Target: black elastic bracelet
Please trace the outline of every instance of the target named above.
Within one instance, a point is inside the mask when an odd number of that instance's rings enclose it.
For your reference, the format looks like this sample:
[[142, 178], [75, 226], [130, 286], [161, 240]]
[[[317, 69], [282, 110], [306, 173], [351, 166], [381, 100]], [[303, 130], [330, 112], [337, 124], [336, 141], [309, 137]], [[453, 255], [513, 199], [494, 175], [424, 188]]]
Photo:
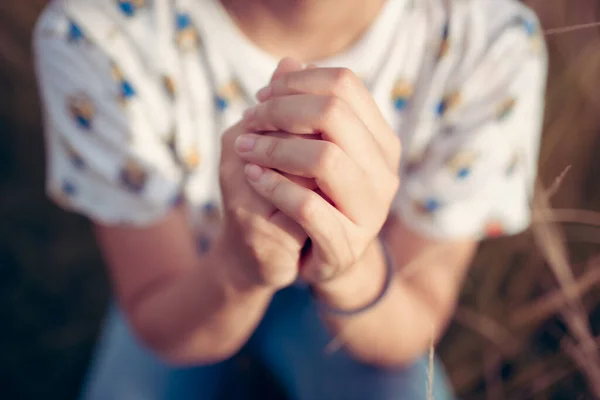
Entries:
[[385, 296], [391, 284], [394, 273], [394, 268], [385, 250], [384, 250], [386, 269], [386, 274], [384, 283], [381, 290], [375, 298], [366, 304], [354, 309], [347, 310], [336, 308], [317, 300], [317, 297], [312, 286], [310, 288], [311, 293], [316, 300], [319, 311], [335, 316], [342, 317], [351, 317], [364, 312], [376, 306]]

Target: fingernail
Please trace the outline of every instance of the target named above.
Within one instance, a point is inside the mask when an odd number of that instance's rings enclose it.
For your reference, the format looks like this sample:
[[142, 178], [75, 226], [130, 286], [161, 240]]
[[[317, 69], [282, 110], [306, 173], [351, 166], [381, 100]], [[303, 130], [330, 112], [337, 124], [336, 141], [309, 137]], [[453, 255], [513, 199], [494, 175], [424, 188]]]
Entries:
[[256, 182], [257, 181], [262, 177], [264, 170], [264, 169], [257, 165], [253, 164], [248, 164], [244, 167], [244, 171], [247, 177], [251, 180]]
[[243, 134], [237, 137], [235, 144], [237, 151], [242, 152], [248, 152], [252, 150], [255, 146], [257, 140], [256, 136], [247, 134]]
[[270, 85], [268, 85], [259, 90], [256, 94], [256, 98], [258, 101], [263, 102], [267, 100], [271, 95], [272, 89]]
[[252, 119], [255, 116], [257, 109], [256, 105], [245, 110], [243, 114], [243, 118], [247, 121]]

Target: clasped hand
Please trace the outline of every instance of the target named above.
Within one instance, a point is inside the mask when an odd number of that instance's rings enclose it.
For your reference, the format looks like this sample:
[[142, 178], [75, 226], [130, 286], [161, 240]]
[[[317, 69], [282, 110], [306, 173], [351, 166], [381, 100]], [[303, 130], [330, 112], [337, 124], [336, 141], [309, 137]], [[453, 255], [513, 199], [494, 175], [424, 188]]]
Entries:
[[350, 70], [335, 68], [296, 68], [275, 78], [256, 95], [260, 103], [245, 112], [242, 124], [246, 131], [235, 139], [236, 152], [246, 164], [244, 170], [247, 181], [261, 197], [303, 229], [309, 240], [301, 259], [300, 274], [307, 280], [314, 283], [333, 279], [353, 266], [377, 237], [389, 213], [389, 209], [399, 185], [398, 168], [400, 157], [400, 142], [393, 130], [386, 121], [366, 87]]

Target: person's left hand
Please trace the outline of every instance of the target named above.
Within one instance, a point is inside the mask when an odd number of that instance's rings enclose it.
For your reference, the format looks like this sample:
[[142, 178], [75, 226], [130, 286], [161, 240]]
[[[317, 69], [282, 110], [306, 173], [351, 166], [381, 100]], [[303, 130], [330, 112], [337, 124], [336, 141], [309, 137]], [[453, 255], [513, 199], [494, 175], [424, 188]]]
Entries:
[[[399, 186], [398, 167], [400, 159], [400, 142], [393, 130], [387, 123], [369, 92], [359, 79], [350, 70], [333, 68], [310, 68], [286, 74], [274, 81], [256, 95], [261, 103], [244, 113], [244, 122], [249, 131], [261, 133], [244, 135], [237, 140], [237, 152], [244, 160], [261, 168], [247, 168], [249, 181], [256, 191], [281, 211], [299, 223], [311, 240], [311, 246], [302, 270], [302, 276], [312, 282], [321, 282], [334, 278], [356, 263], [368, 247], [377, 237], [388, 215], [391, 203]], [[314, 179], [318, 187], [318, 192], [302, 186], [289, 179], [290, 175]], [[294, 134], [286, 135], [259, 134], [273, 132]]]

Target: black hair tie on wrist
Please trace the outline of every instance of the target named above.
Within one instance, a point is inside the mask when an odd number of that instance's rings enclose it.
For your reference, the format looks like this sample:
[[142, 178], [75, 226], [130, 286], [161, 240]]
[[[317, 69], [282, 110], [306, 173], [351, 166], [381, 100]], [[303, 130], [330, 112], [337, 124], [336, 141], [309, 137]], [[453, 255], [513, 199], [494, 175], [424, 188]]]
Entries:
[[384, 249], [386, 268], [386, 274], [384, 283], [381, 290], [376, 297], [366, 304], [354, 309], [342, 309], [331, 306], [318, 300], [313, 287], [310, 286], [311, 293], [316, 300], [318, 309], [323, 313], [339, 317], [351, 317], [362, 313], [371, 309], [381, 302], [387, 293], [391, 284], [394, 273], [394, 269], [387, 254]]

